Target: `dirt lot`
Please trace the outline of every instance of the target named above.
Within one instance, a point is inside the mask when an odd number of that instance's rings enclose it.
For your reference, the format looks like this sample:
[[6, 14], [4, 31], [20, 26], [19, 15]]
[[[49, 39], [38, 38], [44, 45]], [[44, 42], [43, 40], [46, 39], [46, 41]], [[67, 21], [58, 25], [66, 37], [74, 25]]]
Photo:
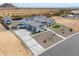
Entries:
[[55, 17], [57, 16], [51, 18], [55, 19], [56, 22], [62, 24], [71, 28], [77, 31], [79, 31], [79, 19], [72, 19], [61, 17]]
[[30, 51], [27, 49], [26, 49], [22, 46], [20, 41], [12, 32], [8, 31], [0, 31], [0, 55], [10, 55], [8, 56], [12, 55], [16, 56], [17, 55], [22, 55], [20, 56], [24, 55], [29, 56], [27, 55], [32, 55]]
[[7, 29], [2, 25], [4, 24], [0, 23], [0, 31], [3, 31]]

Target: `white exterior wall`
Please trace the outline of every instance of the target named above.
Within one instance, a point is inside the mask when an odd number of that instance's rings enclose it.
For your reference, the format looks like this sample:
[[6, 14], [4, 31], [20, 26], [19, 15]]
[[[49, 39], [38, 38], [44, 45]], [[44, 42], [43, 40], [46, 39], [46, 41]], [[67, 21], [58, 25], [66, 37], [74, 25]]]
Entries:
[[38, 26], [36, 29], [36, 32], [39, 32], [40, 30], [40, 28]]

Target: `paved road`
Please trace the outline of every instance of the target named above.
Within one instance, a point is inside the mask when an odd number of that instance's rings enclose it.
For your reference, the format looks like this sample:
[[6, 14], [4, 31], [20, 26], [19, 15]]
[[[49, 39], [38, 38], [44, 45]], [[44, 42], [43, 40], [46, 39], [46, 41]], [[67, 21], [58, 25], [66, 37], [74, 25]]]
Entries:
[[63, 42], [56, 46], [52, 48], [41, 54], [41, 56], [79, 56], [79, 34], [75, 35], [73, 37], [69, 38]]

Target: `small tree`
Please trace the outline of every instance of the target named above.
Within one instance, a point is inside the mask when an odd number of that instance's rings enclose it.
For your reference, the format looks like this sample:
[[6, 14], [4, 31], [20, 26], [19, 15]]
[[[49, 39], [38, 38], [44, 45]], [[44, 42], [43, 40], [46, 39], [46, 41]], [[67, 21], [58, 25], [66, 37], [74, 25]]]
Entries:
[[4, 17], [0, 16], [0, 20], [1, 19]]
[[46, 43], [48, 41], [44, 40], [43, 43]]
[[70, 32], [72, 32], [72, 29], [70, 29]]

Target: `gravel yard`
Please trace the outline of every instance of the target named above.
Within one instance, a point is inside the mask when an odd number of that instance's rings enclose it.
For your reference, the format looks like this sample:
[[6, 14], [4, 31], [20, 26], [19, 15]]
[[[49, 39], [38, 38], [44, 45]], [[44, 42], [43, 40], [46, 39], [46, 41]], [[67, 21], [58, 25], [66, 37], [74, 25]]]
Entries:
[[46, 31], [46, 32], [40, 34], [34, 37], [33, 38], [41, 45], [45, 48], [47, 48], [59, 41], [63, 39], [62, 38], [56, 35], [50, 31]]
[[58, 27], [57, 29], [52, 26], [49, 27], [49, 29], [53, 30], [57, 33], [62, 36], [67, 37], [77, 32], [72, 29], [62, 25], [59, 29]]

